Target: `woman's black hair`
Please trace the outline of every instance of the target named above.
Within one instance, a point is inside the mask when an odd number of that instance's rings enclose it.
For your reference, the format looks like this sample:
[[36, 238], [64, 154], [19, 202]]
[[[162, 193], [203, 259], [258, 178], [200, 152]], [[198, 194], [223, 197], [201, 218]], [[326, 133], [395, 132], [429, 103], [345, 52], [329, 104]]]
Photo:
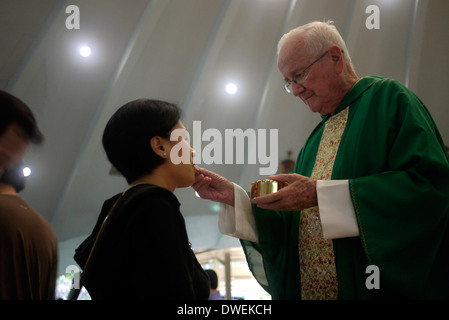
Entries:
[[102, 142], [108, 158], [112, 164], [125, 178], [129, 184], [146, 174], [150, 173], [157, 167], [163, 163], [164, 159], [157, 155], [152, 149], [150, 145], [151, 137], [158, 136], [165, 138], [169, 138], [170, 132], [180, 119], [181, 110], [174, 104], [159, 100], [139, 99], [127, 103], [118, 109], [108, 122], [104, 131]]

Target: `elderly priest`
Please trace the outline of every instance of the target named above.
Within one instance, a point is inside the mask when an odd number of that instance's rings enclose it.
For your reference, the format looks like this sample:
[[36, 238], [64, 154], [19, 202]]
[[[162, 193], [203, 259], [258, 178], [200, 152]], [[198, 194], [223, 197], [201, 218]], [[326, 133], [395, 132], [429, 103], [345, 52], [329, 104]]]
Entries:
[[285, 80], [285, 89], [301, 99], [312, 111], [320, 114], [322, 119], [310, 135], [298, 156], [293, 173], [272, 176], [271, 179], [289, 182], [288, 186], [277, 192], [250, 200], [246, 192], [237, 185], [216, 174], [202, 168], [198, 170], [195, 188], [201, 197], [223, 203], [219, 219], [220, 230], [224, 233], [240, 238], [251, 270], [258, 281], [275, 299], [440, 299], [449, 297], [449, 163], [441, 136], [427, 109], [415, 95], [397, 81], [376, 76], [357, 78], [346, 45], [332, 23], [314, 22], [294, 29], [283, 36], [278, 45], [278, 67]]

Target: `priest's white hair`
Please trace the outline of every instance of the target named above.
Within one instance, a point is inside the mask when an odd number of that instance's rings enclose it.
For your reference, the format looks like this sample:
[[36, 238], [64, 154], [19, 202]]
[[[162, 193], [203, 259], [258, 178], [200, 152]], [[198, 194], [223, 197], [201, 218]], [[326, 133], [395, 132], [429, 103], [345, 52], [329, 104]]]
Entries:
[[289, 41], [294, 39], [299, 35], [303, 35], [304, 44], [308, 54], [316, 58], [334, 45], [339, 47], [343, 52], [343, 56], [347, 66], [353, 67], [351, 59], [348, 50], [344, 41], [340, 34], [334, 25], [332, 21], [323, 22], [315, 21], [310, 23], [300, 26], [290, 31], [282, 36], [278, 43], [278, 55], [283, 47]]

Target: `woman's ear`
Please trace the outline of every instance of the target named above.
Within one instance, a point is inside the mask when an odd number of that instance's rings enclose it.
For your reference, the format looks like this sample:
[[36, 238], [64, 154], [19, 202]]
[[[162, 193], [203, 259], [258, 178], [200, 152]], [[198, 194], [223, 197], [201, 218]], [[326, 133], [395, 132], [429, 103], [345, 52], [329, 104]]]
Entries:
[[153, 136], [150, 141], [150, 145], [153, 151], [159, 156], [165, 159], [166, 157], [167, 159], [167, 150], [166, 146], [165, 141], [164, 139], [158, 136]]

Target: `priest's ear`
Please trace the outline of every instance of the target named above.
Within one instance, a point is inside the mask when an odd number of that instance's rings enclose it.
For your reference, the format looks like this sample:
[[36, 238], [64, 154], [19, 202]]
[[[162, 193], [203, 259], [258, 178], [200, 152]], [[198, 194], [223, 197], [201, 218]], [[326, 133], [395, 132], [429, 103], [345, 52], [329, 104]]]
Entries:
[[154, 153], [162, 158], [167, 158], [167, 152], [168, 148], [167, 144], [167, 140], [159, 136], [153, 136], [150, 141], [150, 145]]
[[332, 62], [335, 67], [335, 71], [339, 74], [343, 72], [344, 68], [344, 58], [343, 51], [337, 46], [333, 46], [329, 49], [329, 53]]

